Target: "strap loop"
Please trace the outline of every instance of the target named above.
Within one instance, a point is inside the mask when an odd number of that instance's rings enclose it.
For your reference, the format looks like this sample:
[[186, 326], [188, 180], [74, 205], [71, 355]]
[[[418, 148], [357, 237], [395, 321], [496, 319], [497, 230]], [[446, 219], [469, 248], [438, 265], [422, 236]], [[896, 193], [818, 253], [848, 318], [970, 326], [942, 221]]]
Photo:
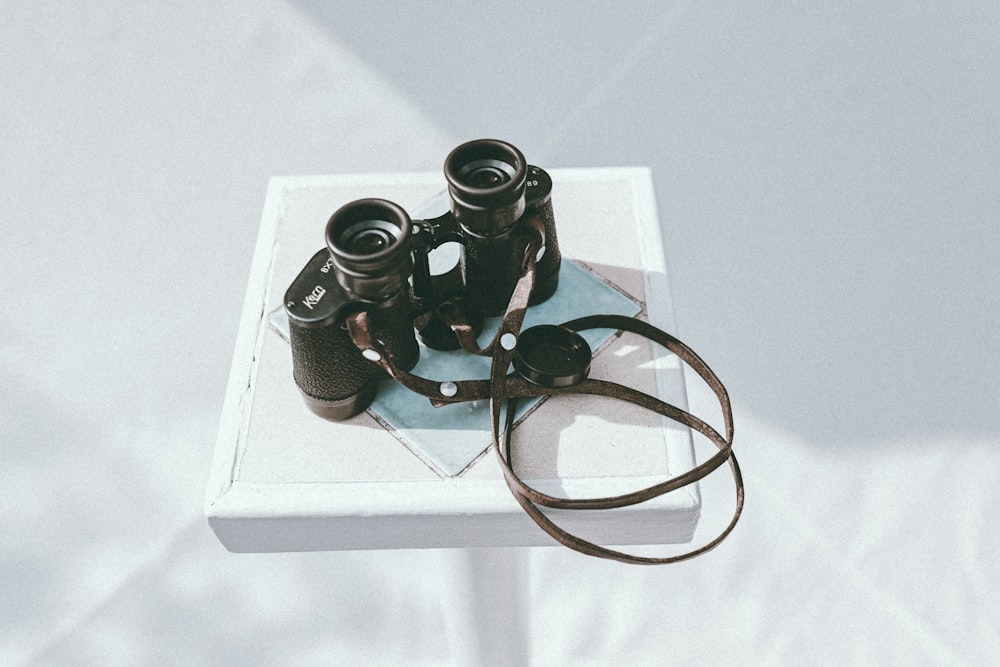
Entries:
[[[347, 318], [348, 331], [355, 344], [367, 358], [377, 362], [396, 380], [411, 391], [428, 397], [435, 406], [490, 398], [491, 445], [501, 465], [506, 484], [520, 505], [539, 527], [563, 545], [585, 554], [629, 563], [650, 564], [670, 563], [688, 559], [709, 551], [723, 541], [734, 528], [742, 512], [745, 497], [742, 476], [732, 448], [734, 432], [730, 398], [721, 380], [691, 348], [673, 336], [644, 321], [617, 315], [594, 315], [576, 319], [559, 325], [575, 332], [598, 328], [628, 331], [646, 338], [666, 348], [693, 369], [715, 393], [722, 412], [725, 435], [721, 434], [706, 422], [685, 410], [644, 393], [610, 381], [588, 378], [568, 387], [549, 387], [533, 383], [515, 373], [509, 373], [535, 280], [535, 258], [544, 237], [537, 220], [525, 252], [522, 276], [517, 283], [501, 323], [491, 343], [480, 349], [472, 330], [457, 313], [447, 322], [455, 332], [462, 347], [468, 353], [493, 357], [489, 380], [437, 382], [414, 375], [397, 367], [390, 354], [372, 333], [368, 313], [361, 311]], [[529, 485], [515, 472], [511, 457], [511, 444], [517, 401], [523, 398], [551, 396], [563, 394], [583, 394], [609, 397], [636, 404], [690, 428], [708, 438], [719, 450], [713, 456], [685, 472], [643, 489], [620, 495], [594, 498], [567, 498], [548, 495]], [[542, 507], [570, 510], [600, 510], [624, 507], [645, 502], [698, 481], [724, 464], [728, 463], [736, 490], [736, 504], [730, 523], [707, 544], [679, 555], [664, 557], [644, 557], [607, 548], [573, 535], [559, 526], [543, 512]], [[504, 429], [500, 428], [502, 411], [506, 402]]]
[[[715, 393], [722, 409], [726, 435], [722, 436], [704, 421], [681, 409], [646, 394], [611, 382], [589, 379], [576, 386], [563, 389], [547, 389], [546, 394], [579, 393], [608, 396], [634, 403], [694, 429], [712, 441], [719, 450], [714, 456], [682, 474], [640, 490], [618, 496], [569, 499], [547, 495], [525, 483], [514, 470], [511, 458], [511, 443], [517, 399], [521, 397], [519, 381], [505, 374], [512, 358], [509, 352], [495, 351], [492, 369], [491, 424], [492, 445], [510, 490], [527, 514], [547, 533], [563, 545], [585, 554], [634, 564], [661, 564], [686, 560], [711, 550], [725, 539], [738, 522], [744, 503], [744, 487], [738, 463], [732, 450], [733, 426], [730, 398], [724, 386], [715, 374], [696, 353], [678, 339], [640, 320], [613, 315], [595, 315], [569, 322], [563, 325], [576, 331], [594, 328], [614, 328], [636, 333], [666, 347], [697, 372]], [[724, 463], [728, 461], [736, 490], [736, 505], [731, 520], [719, 535], [703, 546], [679, 555], [664, 557], [645, 557], [607, 548], [576, 536], [561, 528], [545, 515], [539, 506], [562, 509], [589, 510], [609, 509], [641, 503], [700, 480]], [[503, 448], [500, 447], [500, 425], [501, 403], [507, 400]]]

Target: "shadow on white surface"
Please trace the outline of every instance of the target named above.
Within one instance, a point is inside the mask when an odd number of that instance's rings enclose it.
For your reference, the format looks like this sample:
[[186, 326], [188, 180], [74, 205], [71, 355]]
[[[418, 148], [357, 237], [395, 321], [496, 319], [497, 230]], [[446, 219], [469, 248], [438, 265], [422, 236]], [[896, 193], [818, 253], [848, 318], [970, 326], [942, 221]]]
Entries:
[[994, 117], [1000, 100], [999, 9], [940, 2], [884, 3], [871, 7], [633, 3], [626, 13], [609, 3], [520, 3], [488, 6], [402, 7], [388, 0], [334, 10], [315, 0], [296, 0], [317, 22], [460, 138], [495, 133], [522, 145], [543, 166], [649, 165], [653, 171], [681, 331], [716, 364], [735, 395], [780, 426], [824, 447], [910, 435], [993, 435], [1000, 426], [1000, 293], [993, 264], [1000, 247], [1000, 197], [995, 186], [1000, 178], [1000, 128]]

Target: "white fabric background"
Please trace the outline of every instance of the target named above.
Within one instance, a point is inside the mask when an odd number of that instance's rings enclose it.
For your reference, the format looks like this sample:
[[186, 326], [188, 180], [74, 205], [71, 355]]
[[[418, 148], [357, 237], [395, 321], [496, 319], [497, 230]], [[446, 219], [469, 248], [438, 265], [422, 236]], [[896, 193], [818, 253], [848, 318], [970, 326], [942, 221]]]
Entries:
[[[129, 2], [0, 4], [0, 208], [4, 305], [0, 315], [0, 662], [7, 664], [605, 664], [852, 663], [983, 664], [1000, 662], [995, 471], [1000, 463], [1000, 311], [996, 259], [1000, 252], [1000, 11], [994, 3], [905, 2], [849, 7], [788, 3], [545, 3], [485, 4], [261, 2], [138, 7]], [[484, 136], [504, 137], [544, 167], [647, 165], [653, 168], [681, 335], [725, 379], [737, 406], [737, 448], [747, 480], [747, 511], [732, 539], [702, 559], [670, 568], [632, 568], [551, 549], [480, 554], [448, 551], [233, 555], [219, 545], [202, 517], [202, 497], [267, 178], [273, 174], [435, 170], [457, 142]], [[723, 478], [705, 484], [704, 536], [723, 520], [732, 495]], [[472, 571], [492, 595], [478, 604], [463, 571]], [[479, 621], [515, 609], [502, 628]], [[530, 577], [528, 590], [518, 591], [505, 576]]]

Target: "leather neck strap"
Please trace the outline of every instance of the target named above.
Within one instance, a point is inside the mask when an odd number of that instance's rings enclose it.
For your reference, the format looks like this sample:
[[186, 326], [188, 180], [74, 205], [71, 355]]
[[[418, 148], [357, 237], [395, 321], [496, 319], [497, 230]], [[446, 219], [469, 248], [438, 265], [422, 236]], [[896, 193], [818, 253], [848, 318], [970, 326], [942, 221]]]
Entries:
[[[741, 472], [733, 450], [733, 423], [730, 399], [724, 386], [717, 376], [693, 350], [671, 335], [641, 320], [615, 315], [592, 315], [560, 325], [574, 331], [601, 328], [628, 331], [644, 337], [666, 348], [691, 367], [715, 393], [723, 415], [724, 435], [701, 419], [682, 409], [649, 395], [613, 382], [589, 378], [571, 387], [553, 388], [535, 384], [509, 371], [533, 285], [535, 255], [541, 242], [541, 234], [537, 232], [526, 250], [522, 277], [518, 282], [502, 322], [491, 344], [480, 350], [471, 329], [459, 319], [449, 322], [466, 352], [492, 357], [490, 380], [435, 382], [412, 374], [397, 367], [388, 352], [372, 332], [367, 313], [358, 312], [347, 319], [348, 330], [356, 346], [370, 359], [377, 362], [397, 381], [412, 391], [427, 397], [436, 405], [490, 399], [492, 447], [500, 463], [507, 484], [515, 499], [538, 526], [563, 545], [585, 554], [630, 563], [649, 564], [670, 563], [688, 559], [709, 551], [726, 538], [738, 522], [744, 503], [744, 490]], [[705, 436], [719, 449], [716, 454], [686, 472], [640, 490], [620, 495], [594, 498], [565, 498], [546, 494], [526, 483], [515, 471], [511, 458], [511, 443], [517, 399], [563, 394], [584, 394], [609, 397], [636, 404], [686, 426]], [[645, 557], [614, 550], [583, 539], [558, 526], [541, 508], [545, 507], [566, 510], [603, 510], [639, 504], [696, 482], [724, 464], [728, 463], [736, 490], [736, 504], [731, 520], [721, 533], [705, 545], [678, 555], [662, 557]], [[506, 413], [503, 430], [500, 425], [505, 401]]]
[[[726, 538], [738, 522], [744, 503], [744, 487], [738, 463], [732, 450], [733, 430], [731, 406], [727, 391], [715, 374], [695, 352], [673, 336], [639, 320], [615, 315], [596, 315], [565, 323], [561, 326], [577, 331], [596, 328], [620, 329], [643, 336], [667, 348], [695, 370], [715, 393], [723, 413], [725, 436], [721, 435], [704, 421], [684, 410], [643, 393], [612, 382], [588, 379], [575, 386], [559, 389], [536, 387], [542, 392], [524, 392], [524, 379], [505, 373], [511, 362], [511, 352], [496, 351], [492, 368], [491, 426], [492, 446], [500, 462], [508, 487], [527, 514], [548, 534], [565, 546], [588, 555], [637, 564], [664, 564], [689, 559], [711, 550]], [[707, 437], [719, 450], [715, 455], [686, 472], [643, 489], [622, 495], [597, 498], [563, 498], [547, 495], [530, 486], [517, 475], [511, 459], [511, 440], [517, 399], [525, 395], [540, 395], [543, 391], [547, 396], [570, 393], [608, 396], [636, 404], [685, 425]], [[541, 510], [540, 506], [562, 509], [583, 510], [611, 509], [641, 503], [700, 480], [724, 463], [728, 461], [736, 490], [736, 504], [731, 520], [719, 535], [703, 546], [678, 555], [663, 557], [645, 557], [607, 548], [574, 535], [559, 526]], [[500, 429], [501, 403], [508, 402], [503, 433], [504, 447], [500, 446]]]

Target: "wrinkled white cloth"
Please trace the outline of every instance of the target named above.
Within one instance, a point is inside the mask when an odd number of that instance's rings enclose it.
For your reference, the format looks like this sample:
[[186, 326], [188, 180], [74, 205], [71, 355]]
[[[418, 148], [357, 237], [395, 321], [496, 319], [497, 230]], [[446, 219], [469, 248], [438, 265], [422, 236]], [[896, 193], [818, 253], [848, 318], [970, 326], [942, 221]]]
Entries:
[[[570, 7], [531, 10], [529, 23], [440, 24], [454, 7], [388, 19], [391, 3], [369, 11], [261, 1], [215, 6], [7, 4], [0, 8], [0, 162], [4, 305], [0, 318], [0, 660], [5, 664], [637, 664], [987, 664], [1000, 662], [995, 471], [1000, 464], [997, 369], [996, 186], [1000, 163], [982, 150], [998, 137], [981, 110], [997, 108], [1000, 56], [981, 47], [997, 34], [995, 18], [907, 11], [883, 51], [875, 32], [836, 44], [822, 37], [825, 23], [796, 15], [784, 18], [820, 34], [812, 51], [793, 48], [790, 29], [747, 38], [742, 29], [767, 23], [748, 14], [642, 3], [632, 16], [593, 21], [612, 4], [561, 20]], [[419, 551], [236, 555], [221, 548], [202, 516], [202, 500], [267, 178], [273, 174], [437, 170], [446, 151], [463, 140], [499, 132], [565, 167], [584, 153], [599, 167], [604, 149], [629, 146], [628, 162], [653, 165], [668, 242], [681, 331], [731, 385], [736, 405], [736, 448], [747, 481], [747, 512], [733, 536], [708, 556], [675, 567], [643, 568], [591, 560], [559, 548], [485, 552]], [[758, 65], [800, 79], [798, 89], [741, 88], [722, 66], [692, 83], [691, 66], [747, 41], [763, 43]], [[662, 91], [704, 89], [714, 96], [678, 103], [694, 125], [675, 133], [656, 109], [629, 109], [653, 85]], [[411, 67], [452, 47], [446, 81], [469, 80], [443, 100], [404, 81]], [[526, 86], [497, 116], [486, 116], [481, 68], [509, 68], [511, 87]], [[403, 40], [401, 25], [430, 37], [388, 74], [373, 34]], [[723, 522], [732, 499], [724, 477], [706, 482], [702, 538]], [[819, 220], [814, 248], [795, 248], [802, 231], [768, 227], [773, 213], [790, 210], [805, 225]], [[515, 27], [527, 33], [516, 44], [553, 39], [561, 59], [501, 50]], [[787, 245], [756, 247], [736, 225], [744, 215]], [[909, 174], [920, 168], [951, 189], [920, 197]], [[962, 226], [942, 219], [932, 235], [921, 206], [951, 206]], [[759, 164], [741, 154], [762, 131], [775, 153]], [[816, 145], [851, 175], [810, 171]], [[784, 116], [798, 123], [788, 136], [753, 123]], [[807, 172], [808, 194], [770, 176]], [[888, 97], [855, 107], [885, 81], [896, 82]], [[838, 135], [843, 110], [855, 110], [844, 126], [869, 132], [862, 138]], [[715, 296], [732, 292], [746, 310], [717, 308]], [[480, 55], [461, 48], [479, 31], [488, 50]], [[684, 230], [705, 220], [730, 221], [712, 230]], [[893, 187], [904, 189], [913, 209], [897, 207]], [[882, 166], [878, 156], [903, 154], [909, 160]], [[743, 105], [733, 111], [708, 104], [729, 98]], [[955, 88], [953, 74], [985, 85]], [[947, 303], [923, 274], [948, 287]], [[882, 15], [847, 21], [881, 26]], [[618, 112], [643, 122], [623, 127]], [[810, 396], [831, 396], [821, 411]]]

